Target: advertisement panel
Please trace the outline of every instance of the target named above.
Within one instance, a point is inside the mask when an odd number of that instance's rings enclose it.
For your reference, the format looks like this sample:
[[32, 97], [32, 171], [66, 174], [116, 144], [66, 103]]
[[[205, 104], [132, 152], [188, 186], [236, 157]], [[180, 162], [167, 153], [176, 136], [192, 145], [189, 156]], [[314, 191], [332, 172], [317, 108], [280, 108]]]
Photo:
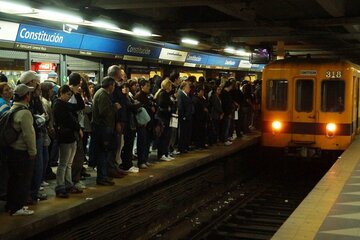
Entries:
[[0, 21], [0, 40], [11, 41], [15, 41], [18, 32], [19, 26], [21, 24], [9, 22], [4, 21]]
[[174, 61], [185, 62], [187, 56], [187, 52], [175, 50], [174, 49], [162, 48], [159, 58], [161, 59]]

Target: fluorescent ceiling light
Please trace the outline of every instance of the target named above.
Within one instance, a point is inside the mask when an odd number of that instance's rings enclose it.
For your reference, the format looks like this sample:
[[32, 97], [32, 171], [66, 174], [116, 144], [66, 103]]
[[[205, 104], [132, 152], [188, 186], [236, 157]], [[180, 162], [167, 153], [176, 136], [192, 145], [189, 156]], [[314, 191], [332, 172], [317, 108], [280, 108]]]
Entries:
[[183, 43], [194, 45], [198, 45], [199, 43], [199, 41], [197, 40], [186, 38], [184, 38], [180, 41]]
[[32, 13], [33, 11], [33, 9], [31, 7], [24, 5], [13, 3], [12, 2], [0, 1], [0, 12], [2, 12], [12, 14], [21, 14]]
[[235, 49], [232, 47], [228, 47], [223, 50], [226, 52], [231, 53], [235, 53]]
[[241, 56], [249, 56], [252, 54], [247, 52], [243, 49], [238, 49], [240, 50], [237, 50], [235, 54]]
[[134, 29], [133, 27], [132, 33], [133, 31], [133, 35], [142, 36], [152, 36], [152, 33], [147, 29], [135, 27]]
[[83, 23], [84, 19], [79, 16], [73, 15], [69, 13], [60, 12], [52, 10], [40, 10], [38, 14], [39, 14], [39, 18], [46, 19], [46, 20], [63, 22], [70, 23], [76, 23], [78, 24]]
[[98, 27], [99, 28], [103, 28], [111, 30], [118, 30], [119, 28], [119, 27], [112, 23], [107, 22], [99, 20], [98, 21], [94, 21], [92, 22], [92, 26]]

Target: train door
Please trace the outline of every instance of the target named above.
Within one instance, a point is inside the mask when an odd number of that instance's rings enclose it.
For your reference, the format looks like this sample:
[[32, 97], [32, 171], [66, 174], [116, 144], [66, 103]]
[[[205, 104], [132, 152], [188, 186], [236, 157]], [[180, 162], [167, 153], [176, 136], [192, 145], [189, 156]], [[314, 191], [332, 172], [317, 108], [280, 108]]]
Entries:
[[315, 79], [309, 78], [305, 79], [303, 78], [295, 79], [294, 91], [293, 95], [294, 101], [292, 112], [292, 133], [293, 131], [292, 140], [294, 142], [309, 143], [314, 143], [316, 134], [316, 123], [315, 94]]
[[355, 109], [356, 113], [355, 111], [356, 124], [355, 126], [356, 132], [355, 130], [356, 134], [360, 133], [358, 132], [359, 124], [360, 112], [359, 107], [360, 107], [359, 103], [360, 99], [360, 78], [358, 78], [360, 77], [356, 78], [355, 83], [356, 87], [355, 88], [355, 107], [356, 105]]

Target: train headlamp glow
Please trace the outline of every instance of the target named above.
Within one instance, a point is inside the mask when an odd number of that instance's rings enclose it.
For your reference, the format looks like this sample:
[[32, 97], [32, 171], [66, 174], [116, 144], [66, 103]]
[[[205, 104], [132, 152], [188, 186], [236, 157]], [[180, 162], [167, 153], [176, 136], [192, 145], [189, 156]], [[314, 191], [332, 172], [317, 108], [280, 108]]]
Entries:
[[333, 137], [334, 137], [337, 127], [336, 124], [332, 123], [328, 123], [326, 126], [326, 136], [330, 138]]
[[280, 131], [282, 127], [282, 125], [280, 121], [273, 121], [272, 124], [272, 129], [276, 131]]
[[335, 132], [336, 130], [336, 124], [332, 123], [328, 123], [326, 126], [327, 131], [331, 132]]

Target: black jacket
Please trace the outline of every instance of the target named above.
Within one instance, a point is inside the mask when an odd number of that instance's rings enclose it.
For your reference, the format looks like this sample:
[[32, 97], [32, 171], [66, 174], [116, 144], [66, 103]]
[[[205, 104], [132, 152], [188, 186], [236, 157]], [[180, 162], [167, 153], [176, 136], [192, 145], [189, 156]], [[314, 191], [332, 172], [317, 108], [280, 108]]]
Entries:
[[77, 116], [76, 112], [81, 108], [81, 104], [73, 104], [63, 101], [59, 99], [56, 99], [53, 105], [53, 111], [55, 127], [57, 131], [57, 135], [59, 143], [71, 143], [77, 140], [78, 133], [80, 129], [80, 127]]
[[157, 103], [158, 108], [157, 111], [157, 116], [162, 120], [166, 122], [169, 122], [171, 117], [172, 103], [171, 99], [170, 98], [170, 94], [167, 92], [163, 90], [161, 90], [157, 97], [156, 101]]
[[192, 99], [183, 92], [184, 91], [180, 91], [179, 90], [177, 99], [178, 105], [178, 109], [179, 119], [185, 120], [189, 120], [193, 118], [192, 117], [194, 113], [194, 105]]

